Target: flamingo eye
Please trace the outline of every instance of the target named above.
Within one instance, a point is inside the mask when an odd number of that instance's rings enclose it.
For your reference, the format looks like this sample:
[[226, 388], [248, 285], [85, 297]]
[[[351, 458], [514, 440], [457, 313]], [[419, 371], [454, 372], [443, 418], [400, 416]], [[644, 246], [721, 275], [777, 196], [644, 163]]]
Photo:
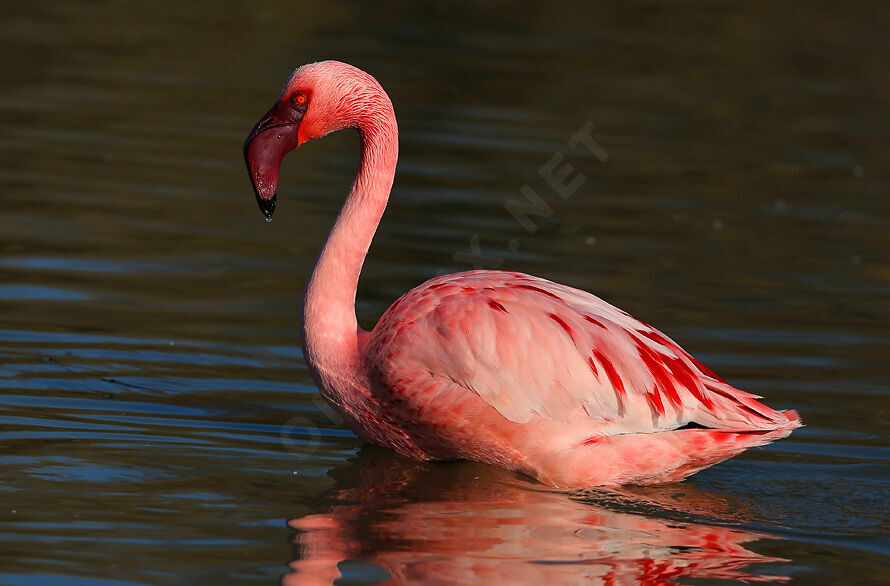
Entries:
[[305, 105], [307, 102], [307, 96], [303, 94], [296, 94], [294, 97], [295, 102], [300, 105]]

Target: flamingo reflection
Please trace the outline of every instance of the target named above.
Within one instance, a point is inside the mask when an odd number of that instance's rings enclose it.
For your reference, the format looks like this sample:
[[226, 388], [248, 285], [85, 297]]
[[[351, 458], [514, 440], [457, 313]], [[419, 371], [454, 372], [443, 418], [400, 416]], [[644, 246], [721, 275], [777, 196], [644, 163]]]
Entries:
[[572, 495], [551, 491], [498, 469], [470, 463], [424, 464], [369, 446], [352, 465], [331, 471], [337, 485], [322, 497], [321, 512], [290, 520], [289, 526], [299, 531], [294, 535], [296, 558], [281, 582], [286, 585], [331, 584], [342, 576], [340, 563], [349, 560], [373, 565], [380, 584], [487, 584], [505, 582], [513, 584], [582, 583], [610, 585], [639, 584], [651, 585], [672, 584], [678, 578], [711, 578], [749, 581], [786, 581], [788, 577], [759, 573], [749, 565], [788, 561], [755, 553], [745, 547], [749, 542], [772, 537], [736, 528], [689, 521], [690, 517], [705, 515], [731, 518], [739, 506], [687, 484], [619, 492]]

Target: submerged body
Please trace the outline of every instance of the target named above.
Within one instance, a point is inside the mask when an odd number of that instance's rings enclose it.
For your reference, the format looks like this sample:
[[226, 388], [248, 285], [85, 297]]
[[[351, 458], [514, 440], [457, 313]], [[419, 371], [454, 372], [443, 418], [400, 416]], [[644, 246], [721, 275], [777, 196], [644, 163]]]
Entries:
[[319, 389], [357, 435], [368, 441], [423, 460], [471, 459], [522, 472], [553, 486], [568, 488], [631, 483], [650, 484], [676, 481], [744, 450], [788, 435], [802, 423], [794, 411], [778, 412], [756, 401], [758, 397], [732, 387], [658, 331], [587, 292], [528, 275], [503, 271], [472, 271], [435, 278], [406, 293], [387, 310], [371, 333], [359, 329], [355, 316], [355, 294], [361, 266], [388, 199], [397, 161], [398, 133], [390, 101], [378, 83], [366, 73], [340, 62], [322, 62], [300, 67], [289, 80], [280, 99], [255, 128], [245, 144], [245, 156], [261, 209], [270, 217], [274, 209], [279, 165], [285, 153], [303, 142], [343, 128], [357, 128], [362, 140], [362, 158], [357, 178], [309, 279], [303, 309], [303, 353]]

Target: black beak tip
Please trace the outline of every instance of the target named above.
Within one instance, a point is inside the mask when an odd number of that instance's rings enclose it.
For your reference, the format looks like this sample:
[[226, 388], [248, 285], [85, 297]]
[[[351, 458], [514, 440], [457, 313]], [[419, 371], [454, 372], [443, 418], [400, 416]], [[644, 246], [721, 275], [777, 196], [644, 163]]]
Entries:
[[271, 198], [267, 199], [257, 194], [256, 199], [261, 211], [267, 220], [271, 220], [273, 214], [277, 203], [277, 194], [273, 194]]

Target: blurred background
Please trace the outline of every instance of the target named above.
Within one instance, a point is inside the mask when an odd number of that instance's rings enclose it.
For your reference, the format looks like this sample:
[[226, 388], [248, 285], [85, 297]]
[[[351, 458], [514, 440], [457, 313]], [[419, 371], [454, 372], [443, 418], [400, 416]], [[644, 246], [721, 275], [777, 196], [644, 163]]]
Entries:
[[[781, 4], [762, 2], [261, 2], [4, 2], [0, 9], [0, 452], [0, 585], [298, 583], [578, 583], [726, 583], [735, 580], [818, 584], [889, 583], [890, 357], [890, 116], [890, 6], [880, 2]], [[494, 264], [587, 289], [667, 333], [731, 383], [765, 396], [772, 407], [797, 408], [808, 426], [780, 442], [702, 472], [678, 486], [610, 494], [559, 495], [514, 475], [467, 463], [423, 465], [365, 446], [326, 412], [300, 356], [298, 308], [306, 276], [356, 171], [358, 142], [349, 132], [306, 144], [284, 161], [276, 219], [267, 225], [258, 211], [242, 159], [242, 142], [295, 67], [321, 58], [348, 61], [377, 77], [393, 100], [400, 126], [401, 157], [392, 198], [363, 272], [357, 312], [366, 329], [403, 292], [437, 274], [469, 269], [472, 243]], [[548, 188], [538, 172], [558, 152], [586, 179], [567, 201]], [[531, 234], [504, 207], [528, 184], [553, 208]], [[571, 135], [590, 125], [601, 156], [568, 145]]]

